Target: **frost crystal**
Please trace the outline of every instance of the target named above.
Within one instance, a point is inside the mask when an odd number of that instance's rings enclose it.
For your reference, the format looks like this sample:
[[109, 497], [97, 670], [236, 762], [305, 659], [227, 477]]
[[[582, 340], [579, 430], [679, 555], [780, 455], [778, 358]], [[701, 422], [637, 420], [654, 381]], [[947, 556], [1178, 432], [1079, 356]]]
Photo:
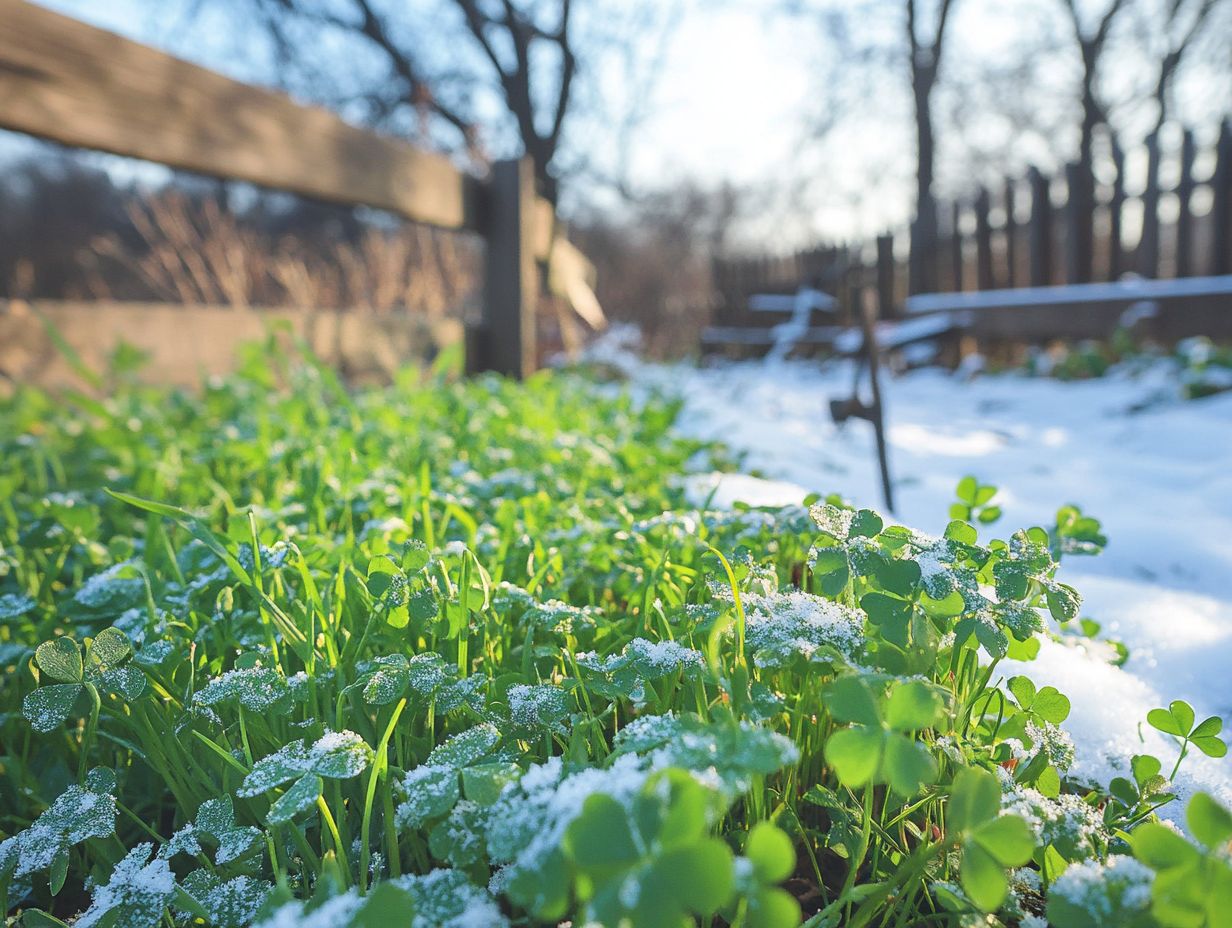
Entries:
[[34, 599], [25, 595], [8, 593], [0, 596], [0, 621], [7, 621], [18, 617], [32, 610], [36, 604]]
[[153, 849], [152, 843], [143, 843], [132, 849], [115, 867], [107, 884], [95, 888], [90, 906], [75, 924], [79, 928], [92, 928], [112, 912], [119, 913], [109, 921], [131, 928], [153, 928], [160, 920], [176, 889], [176, 883], [167, 861], [160, 858], [150, 859]]
[[183, 889], [210, 913], [210, 923], [218, 928], [245, 928], [251, 924], [273, 889], [271, 884], [246, 875], [242, 875], [226, 881], [203, 870], [195, 870], [183, 879]]
[[1100, 928], [1111, 928], [1129, 923], [1135, 915], [1146, 910], [1150, 904], [1153, 872], [1143, 864], [1128, 856], [1112, 855], [1104, 863], [1089, 861], [1072, 864], [1055, 880], [1050, 889], [1051, 894], [1074, 906], [1089, 916], [1089, 923]]
[[211, 707], [226, 700], [235, 699], [244, 707], [252, 711], [264, 711], [290, 695], [290, 690], [285, 679], [273, 668], [254, 666], [254, 667], [230, 670], [211, 680], [194, 695], [194, 703]]
[[808, 659], [823, 648], [832, 648], [845, 658], [854, 660], [864, 644], [864, 615], [860, 611], [802, 591], [792, 591], [765, 596], [750, 594], [745, 597], [746, 617], [746, 647], [751, 651], [758, 666], [772, 668], [785, 666], [798, 656]]
[[447, 814], [460, 798], [459, 782], [457, 769], [445, 766], [421, 765], [408, 772], [402, 780], [401, 787], [407, 798], [396, 808], [396, 821], [399, 829], [420, 829], [430, 820]]
[[57, 854], [67, 852], [68, 848], [90, 838], [101, 838], [114, 834], [117, 809], [115, 798], [105, 792], [98, 792], [73, 785], [57, 798], [29, 827], [0, 844], [0, 861], [15, 860], [14, 876], [20, 878], [50, 867]]
[[256, 849], [261, 841], [261, 832], [253, 826], [236, 826], [231, 796], [204, 801], [198, 810], [194, 829], [198, 837], [205, 836], [213, 840], [218, 847], [214, 863], [222, 865], [243, 857]]
[[1014, 784], [1011, 779], [1007, 786], [1003, 801], [1002, 813], [1017, 815], [1025, 820], [1035, 834], [1038, 845], [1056, 844], [1061, 848], [1072, 852], [1068, 856], [1089, 856], [1095, 853], [1104, 830], [1102, 818], [1098, 810], [1073, 794], [1063, 794], [1052, 800], [1036, 790]]
[[541, 733], [565, 733], [565, 723], [569, 713], [565, 691], [556, 686], [519, 684], [508, 688], [508, 698], [511, 720], [518, 731], [525, 734]]
[[392, 882], [409, 893], [414, 901], [415, 915], [408, 928], [507, 928], [508, 924], [491, 895], [484, 889], [473, 885], [462, 872], [450, 869], [436, 869], [424, 875], [408, 875], [396, 879]]

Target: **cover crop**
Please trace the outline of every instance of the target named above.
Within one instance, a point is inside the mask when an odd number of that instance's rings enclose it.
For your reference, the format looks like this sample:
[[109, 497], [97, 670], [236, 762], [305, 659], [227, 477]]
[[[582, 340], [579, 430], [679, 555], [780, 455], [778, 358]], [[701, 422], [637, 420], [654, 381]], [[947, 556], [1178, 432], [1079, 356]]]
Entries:
[[777, 510], [704, 511], [687, 507], [678, 477], [690, 469], [730, 466], [723, 451], [674, 434], [677, 404], [568, 373], [542, 375], [521, 386], [492, 379], [348, 392], [320, 365], [277, 366], [255, 351], [241, 373], [188, 396], [119, 383], [107, 401], [22, 390], [0, 406], [0, 893], [6, 913], [29, 926], [350, 926], [663, 925], [786, 925], [1219, 926], [1232, 918], [1231, 814], [1202, 793], [1188, 804], [1189, 838], [1157, 821], [1186, 754], [1222, 755], [1221, 725], [1178, 701], [1144, 719], [1177, 742], [1175, 757], [1139, 756], [1108, 786], [1074, 780], [1064, 694], [997, 671], [1002, 659], [1031, 660], [1045, 634], [1091, 634], [1076, 591], [1055, 578], [1060, 558], [1100, 550], [1099, 523], [1068, 506], [1052, 525], [981, 539], [997, 516], [991, 487], [965, 480], [944, 534], [932, 537], [831, 498]]

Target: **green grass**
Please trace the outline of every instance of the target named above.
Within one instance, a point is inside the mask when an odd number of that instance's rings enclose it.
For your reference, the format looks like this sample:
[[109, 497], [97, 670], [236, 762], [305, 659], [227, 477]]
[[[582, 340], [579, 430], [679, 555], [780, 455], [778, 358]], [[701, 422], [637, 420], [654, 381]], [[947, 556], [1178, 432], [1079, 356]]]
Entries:
[[[110, 400], [22, 391], [0, 406], [0, 836], [0, 895], [17, 924], [154, 925], [444, 926], [598, 924], [611, 926], [1036, 925], [1217, 925], [1229, 909], [1231, 816], [1207, 796], [1189, 805], [1194, 845], [1154, 821], [1177, 770], [1147, 756], [1107, 790], [1071, 780], [1064, 695], [997, 672], [1001, 659], [1033, 657], [1048, 616], [1080, 632], [1078, 593], [1054, 579], [1059, 558], [1100, 548], [1099, 523], [1070, 508], [1052, 525], [989, 541], [960, 519], [934, 539], [833, 499], [781, 510], [694, 511], [685, 502], [678, 477], [692, 466], [730, 467], [725, 452], [677, 436], [675, 403], [569, 374], [541, 375], [523, 386], [492, 379], [347, 392], [320, 366], [274, 364], [254, 348], [241, 374], [193, 395], [141, 390], [117, 374]], [[1185, 752], [1223, 753], [1219, 719], [1200, 721], [1179, 701], [1149, 719]], [[997, 517], [988, 486], [963, 483], [954, 511], [986, 529]]]

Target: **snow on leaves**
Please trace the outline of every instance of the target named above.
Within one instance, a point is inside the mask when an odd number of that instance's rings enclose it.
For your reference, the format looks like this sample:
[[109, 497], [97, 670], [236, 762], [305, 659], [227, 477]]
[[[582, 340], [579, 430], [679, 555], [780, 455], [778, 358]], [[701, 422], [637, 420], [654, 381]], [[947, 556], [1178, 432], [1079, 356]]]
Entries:
[[629, 642], [619, 654], [600, 657], [593, 652], [577, 654], [576, 659], [578, 666], [602, 677], [587, 681], [588, 688], [605, 696], [622, 696], [630, 699], [638, 706], [647, 701], [646, 684], [663, 679], [679, 671], [685, 679], [695, 679], [705, 667], [704, 657], [700, 652], [670, 640], [654, 642], [638, 637]]
[[291, 698], [291, 690], [288, 683], [278, 671], [272, 668], [256, 665], [251, 667], [232, 669], [211, 680], [192, 697], [195, 704], [211, 707], [230, 700], [236, 701], [245, 708], [255, 712], [262, 712], [286, 703]]
[[245, 875], [226, 880], [204, 870], [194, 870], [182, 880], [182, 889], [209, 914], [209, 921], [216, 928], [245, 928], [251, 924], [274, 889], [270, 883]]
[[253, 826], [240, 826], [236, 824], [233, 803], [229, 795], [203, 802], [197, 812], [194, 831], [197, 838], [207, 838], [216, 846], [215, 863], [220, 866], [241, 859], [258, 848], [261, 842], [261, 832]]
[[117, 811], [116, 801], [107, 788], [114, 789], [114, 775], [109, 771], [91, 771], [86, 787], [75, 785], [69, 787], [27, 828], [0, 844], [0, 874], [9, 873], [19, 879], [52, 867], [59, 858], [67, 863], [68, 848], [90, 838], [102, 838], [114, 834]]
[[132, 656], [132, 649], [126, 634], [115, 628], [106, 628], [87, 644], [84, 658], [79, 644], [71, 637], [60, 637], [44, 642], [36, 649], [34, 661], [43, 676], [59, 682], [31, 691], [23, 701], [23, 713], [35, 730], [44, 733], [53, 731], [71, 716], [79, 698], [89, 691], [109, 693], [130, 701], [139, 698], [145, 689], [145, 675], [138, 669], [125, 662]]
[[450, 869], [437, 869], [423, 875], [409, 875], [397, 878], [391, 882], [409, 893], [414, 903], [415, 915], [408, 928], [507, 928], [509, 923], [488, 891], [473, 884], [462, 871]]
[[432, 750], [425, 763], [409, 771], [400, 784], [406, 799], [396, 809], [396, 819], [400, 828], [419, 829], [431, 820], [438, 819], [452, 811], [460, 798], [459, 772], [488, 756], [500, 742], [502, 736], [493, 725], [483, 724], [456, 735]]
[[746, 645], [758, 666], [770, 668], [784, 667], [799, 656], [807, 660], [840, 657], [850, 660], [857, 656], [864, 643], [864, 616], [860, 611], [802, 591], [766, 595], [745, 594], [745, 607], [748, 615], [746, 629]]
[[115, 867], [108, 882], [94, 889], [90, 906], [75, 924], [79, 928], [93, 928], [107, 918], [107, 924], [123, 925], [127, 928], [155, 928], [178, 888], [167, 860], [159, 858], [150, 859], [154, 848], [151, 843], [142, 843], [133, 848]]
[[557, 686], [542, 684], [538, 685], [518, 684], [509, 688], [507, 695], [511, 721], [517, 734], [521, 736], [532, 736], [536, 734], [563, 734], [566, 730], [565, 723], [569, 716], [568, 698], [566, 692]]
[[297, 781], [273, 803], [267, 817], [269, 824], [283, 824], [315, 804], [321, 793], [322, 777], [344, 779], [356, 776], [365, 770], [373, 759], [373, 751], [360, 736], [349, 731], [327, 733], [310, 747], [305, 742], [294, 742], [256, 762], [236, 793], [240, 797], [252, 797], [269, 791], [291, 780]]

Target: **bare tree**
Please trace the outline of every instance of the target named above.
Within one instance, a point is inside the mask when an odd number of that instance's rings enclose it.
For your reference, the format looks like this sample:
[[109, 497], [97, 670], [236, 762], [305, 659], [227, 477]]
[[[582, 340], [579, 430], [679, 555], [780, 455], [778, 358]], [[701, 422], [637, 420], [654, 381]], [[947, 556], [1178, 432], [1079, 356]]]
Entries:
[[1112, 0], [1092, 24], [1085, 23], [1079, 0], [1061, 0], [1069, 17], [1080, 54], [1082, 70], [1080, 96], [1082, 114], [1077, 168], [1070, 177], [1076, 188], [1069, 191], [1070, 202], [1076, 205], [1075, 214], [1078, 219], [1073, 228], [1075, 238], [1068, 246], [1080, 281], [1090, 279], [1093, 258], [1094, 150], [1096, 132], [1102, 126], [1110, 138], [1117, 175], [1114, 182], [1119, 191], [1123, 185], [1121, 146], [1109, 120], [1107, 105], [1100, 92], [1099, 80], [1102, 60], [1107, 49], [1114, 24], [1128, 6], [1127, 0]]
[[[432, 137], [438, 125], [449, 129], [476, 161], [486, 160], [475, 89], [481, 83], [493, 89], [512, 121], [522, 150], [533, 159], [538, 177], [550, 190], [552, 164], [559, 150], [572, 99], [578, 62], [572, 30], [574, 0], [442, 0], [431, 23], [415, 22], [407, 8], [371, 0], [237, 0], [243, 9], [255, 10], [272, 39], [279, 63], [303, 73], [315, 70], [336, 73], [342, 61], [320, 53], [322, 35], [354, 40], [381, 55], [388, 74], [342, 99], [324, 102], [362, 104], [373, 122], [405, 126], [408, 120], [418, 135]], [[444, 44], [458, 47], [443, 21], [449, 13], [458, 17], [468, 55], [450, 54], [446, 65], [431, 55]], [[315, 33], [318, 42], [304, 43], [304, 32]], [[305, 57], [315, 58], [314, 66], [305, 67]]]
[[953, 0], [941, 0], [934, 27], [925, 32], [921, 24], [922, 15], [917, 0], [906, 0], [906, 23], [911, 83], [914, 106], [917, 150], [916, 169], [916, 208], [912, 228], [910, 287], [912, 292], [926, 292], [936, 289], [937, 281], [933, 279], [935, 262], [923, 260], [925, 251], [936, 244], [938, 229], [937, 207], [933, 191], [935, 151], [935, 137], [932, 109], [932, 95], [937, 82]]

